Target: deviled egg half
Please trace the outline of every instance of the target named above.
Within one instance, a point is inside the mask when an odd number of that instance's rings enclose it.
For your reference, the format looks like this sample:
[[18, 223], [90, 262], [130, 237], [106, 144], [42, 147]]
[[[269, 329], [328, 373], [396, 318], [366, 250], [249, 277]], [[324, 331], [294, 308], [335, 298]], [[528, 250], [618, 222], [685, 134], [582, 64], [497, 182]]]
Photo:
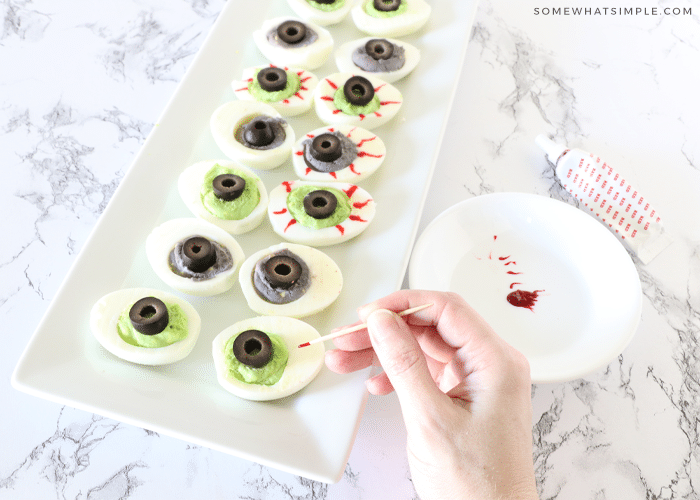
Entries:
[[304, 69], [268, 65], [247, 68], [243, 70], [241, 79], [232, 81], [232, 87], [237, 98], [241, 100], [262, 102], [270, 105], [283, 116], [295, 116], [309, 110], [313, 103], [313, 93], [318, 83], [318, 78], [312, 73]]
[[210, 126], [213, 137], [220, 149], [228, 158], [253, 169], [266, 170], [278, 167], [288, 158], [295, 140], [295, 136], [291, 127], [274, 108], [267, 104], [255, 101], [233, 101], [225, 104], [216, 109], [210, 120]]
[[172, 219], [153, 229], [146, 241], [146, 254], [149, 262], [158, 277], [174, 289], [191, 295], [208, 296], [219, 294], [229, 290], [236, 282], [236, 272], [245, 258], [242, 248], [231, 235], [219, 227], [204, 220], [192, 218]]
[[296, 14], [302, 18], [322, 26], [336, 24], [342, 21], [347, 15], [354, 4], [354, 0], [288, 0], [289, 5]]
[[348, 72], [341, 72], [332, 74], [320, 81], [314, 94], [315, 109], [319, 118], [326, 124], [347, 124], [358, 125], [369, 130], [379, 126], [390, 120], [398, 113], [403, 101], [402, 95], [395, 87], [375, 76], [364, 77]]
[[277, 17], [265, 21], [259, 30], [253, 31], [253, 39], [262, 54], [274, 64], [280, 66], [297, 67], [312, 70], [323, 65], [332, 51], [333, 47], [333, 40], [329, 31], [314, 23], [291, 17]]
[[314, 314], [324, 309], [336, 300], [342, 290], [343, 280], [340, 269], [332, 259], [321, 251], [307, 246], [288, 243], [282, 243], [259, 251], [246, 259], [240, 268], [239, 279], [243, 293], [250, 308], [258, 314], [286, 316], [300, 318]]
[[389, 37], [400, 37], [413, 33], [422, 27], [427, 21], [431, 12], [431, 6], [423, 0], [361, 0], [351, 11], [352, 18], [357, 28], [370, 35]]
[[318, 374], [323, 366], [325, 349], [321, 343], [302, 348], [297, 348], [301, 344], [320, 337], [317, 330], [301, 320], [280, 316], [261, 316], [240, 321], [222, 331], [212, 342], [212, 352], [218, 381], [225, 390], [241, 398], [258, 401], [272, 400], [288, 396], [297, 392], [310, 383]]
[[90, 312], [90, 328], [93, 335], [104, 348], [116, 356], [131, 362], [146, 365], [162, 365], [176, 362], [188, 356], [195, 346], [200, 332], [201, 322], [200, 317], [194, 308], [186, 301], [172, 294], [160, 290], [147, 288], [132, 288], [111, 292], [95, 303]]
[[181, 173], [178, 180], [178, 189], [183, 202], [194, 215], [215, 225], [234, 235], [241, 234], [255, 229], [265, 217], [268, 201], [267, 191], [261, 179], [249, 169], [226, 160], [208, 160], [193, 164]]
[[403, 41], [387, 38], [366, 37], [348, 42], [340, 46], [335, 53], [335, 61], [340, 72], [349, 72], [365, 76], [377, 76], [388, 83], [392, 83], [406, 76], [415, 69], [420, 59], [420, 51], [412, 45]]
[[270, 202], [268, 206], [268, 213], [273, 230], [284, 239], [292, 242], [316, 247], [332, 245], [346, 241], [358, 235], [365, 230], [374, 217], [376, 209], [375, 203], [368, 192], [354, 184], [344, 183], [298, 181], [285, 181], [270, 192]]
[[300, 179], [311, 181], [322, 181], [359, 182], [374, 173], [382, 163], [386, 155], [386, 148], [382, 140], [375, 134], [358, 126], [350, 125], [334, 125], [313, 130], [296, 142], [292, 154], [292, 160], [295, 172]]

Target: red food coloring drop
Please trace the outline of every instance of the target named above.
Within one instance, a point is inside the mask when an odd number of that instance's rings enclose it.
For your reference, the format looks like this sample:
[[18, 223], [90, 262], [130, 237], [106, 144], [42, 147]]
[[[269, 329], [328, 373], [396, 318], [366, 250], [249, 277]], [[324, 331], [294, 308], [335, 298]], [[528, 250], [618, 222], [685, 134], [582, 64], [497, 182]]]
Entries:
[[515, 283], [511, 283], [510, 288], [510, 289], [514, 289], [512, 288], [516, 285], [523, 284], [519, 282], [513, 282]]
[[505, 256], [503, 257], [499, 257], [499, 260], [505, 260], [511, 257], [509, 256]]
[[287, 193], [291, 192], [292, 188], [291, 186], [291, 182], [289, 181], [284, 181], [282, 184], [285, 186]]
[[507, 274], [515, 275], [518, 274], [522, 274], [522, 272], [508, 271], [507, 270]]
[[545, 290], [536, 290], [532, 292], [520, 290], [515, 290], [507, 295], [507, 300], [512, 306], [526, 308], [534, 312], [533, 308], [537, 300], [539, 293]]
[[332, 88], [337, 90], [338, 86], [335, 83], [328, 79], [326, 79], [326, 81]]
[[282, 208], [281, 210], [272, 212], [276, 215], [280, 215], [283, 214], [287, 212], [287, 210], [286, 208]]
[[297, 223], [297, 220], [293, 219], [291, 219], [285, 228], [284, 232], [285, 232], [293, 225]]
[[369, 199], [363, 202], [355, 202], [353, 205], [354, 208], [361, 209], [363, 208], [373, 200], [371, 199]]
[[354, 185], [351, 186], [351, 187], [344, 191], [348, 198], [352, 198], [353, 195], [358, 188], [358, 186]]
[[344, 231], [345, 231], [344, 227], [341, 225], [336, 225], [335, 227], [340, 231], [341, 235], [344, 235]]

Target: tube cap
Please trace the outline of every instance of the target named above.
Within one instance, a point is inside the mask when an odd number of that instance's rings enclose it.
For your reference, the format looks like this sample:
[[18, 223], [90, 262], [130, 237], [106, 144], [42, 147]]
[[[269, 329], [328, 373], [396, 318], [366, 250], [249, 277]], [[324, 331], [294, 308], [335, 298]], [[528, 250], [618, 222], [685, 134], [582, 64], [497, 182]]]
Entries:
[[566, 146], [557, 144], [543, 134], [541, 134], [536, 137], [535, 141], [538, 146], [546, 153], [550, 162], [556, 165], [557, 160], [558, 160], [562, 153], [568, 149]]

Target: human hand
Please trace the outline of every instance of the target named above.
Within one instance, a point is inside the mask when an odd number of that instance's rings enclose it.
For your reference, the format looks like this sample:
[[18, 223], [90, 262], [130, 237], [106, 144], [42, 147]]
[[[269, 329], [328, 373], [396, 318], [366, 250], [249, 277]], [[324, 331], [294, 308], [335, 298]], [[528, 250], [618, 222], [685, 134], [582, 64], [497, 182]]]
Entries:
[[[532, 414], [529, 364], [524, 356], [501, 339], [491, 328], [460, 296], [450, 293], [410, 290], [402, 290], [362, 307], [358, 311], [361, 322], [367, 322], [367, 329], [334, 339], [338, 349], [326, 352], [326, 364], [333, 372], [348, 373], [379, 363], [385, 371], [367, 381], [369, 393], [383, 395], [396, 391], [407, 430], [407, 453], [414, 485], [422, 500], [443, 499], [513, 499], [524, 500], [537, 499], [532, 453]], [[390, 311], [399, 311], [427, 303], [434, 305], [402, 319]]]

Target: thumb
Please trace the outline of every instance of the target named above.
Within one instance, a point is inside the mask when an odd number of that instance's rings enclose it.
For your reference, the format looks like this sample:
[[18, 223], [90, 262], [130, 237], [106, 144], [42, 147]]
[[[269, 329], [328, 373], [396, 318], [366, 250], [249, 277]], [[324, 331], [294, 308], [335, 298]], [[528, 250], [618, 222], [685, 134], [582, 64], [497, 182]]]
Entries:
[[392, 312], [384, 309], [379, 309], [371, 313], [367, 319], [367, 328], [375, 353], [398, 396], [405, 416], [407, 412], [418, 412], [423, 414], [430, 408], [435, 408], [444, 395], [433, 380], [424, 355], [415, 337], [408, 326], [399, 316]]

